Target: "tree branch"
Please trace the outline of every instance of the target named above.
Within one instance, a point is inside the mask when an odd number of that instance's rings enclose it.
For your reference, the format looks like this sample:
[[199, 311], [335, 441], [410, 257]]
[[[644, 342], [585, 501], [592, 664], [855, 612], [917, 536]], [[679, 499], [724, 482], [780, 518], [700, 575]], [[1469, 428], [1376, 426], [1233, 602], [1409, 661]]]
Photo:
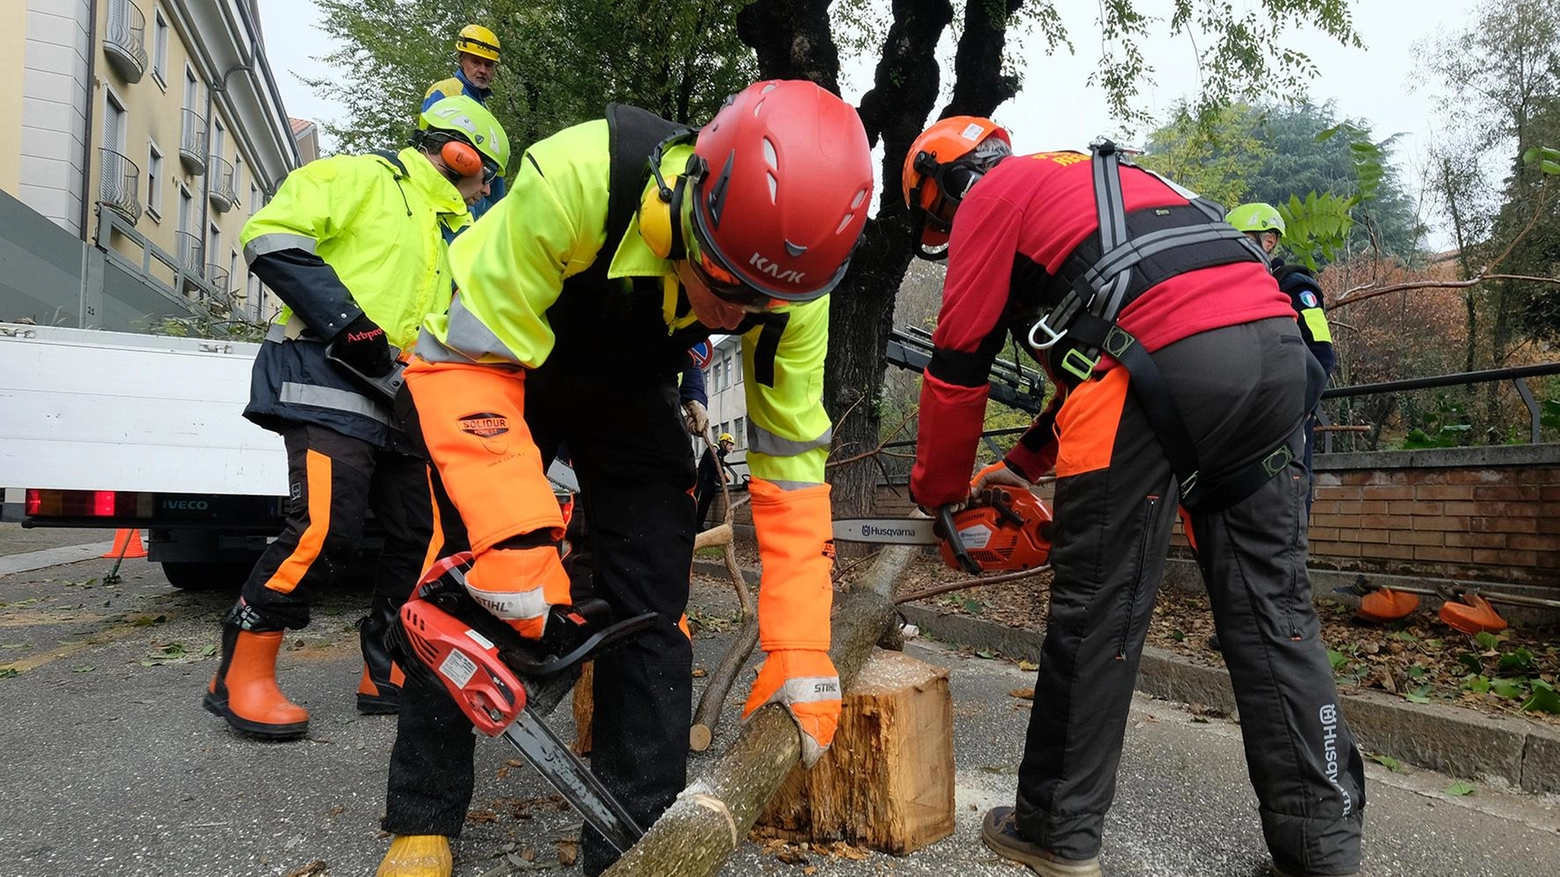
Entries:
[[1481, 274], [1469, 279], [1457, 281], [1412, 281], [1374, 289], [1372, 283], [1352, 288], [1341, 295], [1329, 306], [1329, 310], [1333, 310], [1385, 294], [1420, 289], [1466, 289], [1490, 280], [1508, 280], [1560, 285], [1560, 277], [1544, 277], [1524, 275], [1498, 274]]

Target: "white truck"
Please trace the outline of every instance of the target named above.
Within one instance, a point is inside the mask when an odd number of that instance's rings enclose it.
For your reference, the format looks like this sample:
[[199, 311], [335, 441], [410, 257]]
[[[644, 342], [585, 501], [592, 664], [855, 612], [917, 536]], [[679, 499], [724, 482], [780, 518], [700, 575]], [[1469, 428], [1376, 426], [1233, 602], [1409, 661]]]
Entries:
[[171, 584], [188, 589], [231, 588], [241, 582], [266, 544], [282, 530], [287, 482], [286, 452], [280, 437], [243, 419], [257, 344], [6, 323], [0, 323], [0, 487], [4, 487], [4, 520], [21, 522], [24, 527], [135, 527], [147, 532], [149, 560], [161, 563]]

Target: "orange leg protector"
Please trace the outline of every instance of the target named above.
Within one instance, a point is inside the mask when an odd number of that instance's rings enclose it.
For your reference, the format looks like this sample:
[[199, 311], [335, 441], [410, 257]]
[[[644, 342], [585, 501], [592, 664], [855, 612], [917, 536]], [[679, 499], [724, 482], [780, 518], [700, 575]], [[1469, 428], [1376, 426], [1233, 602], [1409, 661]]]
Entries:
[[[550, 604], [569, 604], [569, 582], [555, 544], [564, 537], [564, 522], [538, 452], [524, 419], [524, 369], [415, 360], [406, 372], [407, 384], [416, 406], [423, 440], [448, 494], [465, 526], [475, 558], [466, 583], [474, 598], [525, 636], [540, 638]], [[504, 544], [531, 533], [522, 545]]]
[[833, 556], [831, 509], [828, 484], [786, 491], [769, 482], [754, 478], [750, 483], [752, 514], [761, 556], [762, 576], [758, 610], [761, 647], [767, 652], [786, 649], [828, 650], [830, 643], [829, 622], [833, 591], [831, 579]]

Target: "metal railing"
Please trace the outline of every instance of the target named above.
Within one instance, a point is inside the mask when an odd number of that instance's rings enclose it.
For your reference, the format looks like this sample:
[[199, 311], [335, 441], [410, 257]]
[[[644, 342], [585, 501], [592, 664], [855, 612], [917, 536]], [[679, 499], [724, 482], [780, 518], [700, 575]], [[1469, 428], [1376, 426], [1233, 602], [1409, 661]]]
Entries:
[[109, 0], [104, 45], [105, 56], [112, 67], [129, 83], [136, 83], [143, 77], [147, 63], [147, 54], [144, 41], [145, 25], [144, 15], [131, 0]]
[[204, 243], [199, 236], [187, 231], [177, 231], [176, 236], [177, 245], [176, 251], [180, 266], [188, 274], [197, 278], [201, 276], [205, 264], [204, 259]]
[[237, 204], [238, 196], [235, 187], [235, 173], [233, 165], [220, 156], [210, 155], [207, 175], [210, 189], [209, 195], [212, 207], [219, 212], [227, 212]]
[[139, 169], [131, 160], [116, 151], [106, 148], [100, 148], [100, 182], [99, 203], [116, 211], [132, 224], [138, 221], [143, 209], [139, 199]]
[[1528, 437], [1531, 444], [1539, 444], [1542, 438], [1542, 409], [1525, 378], [1560, 374], [1560, 362], [1532, 365], [1350, 386], [1328, 388], [1322, 395], [1323, 406], [1319, 408], [1322, 438], [1320, 450], [1325, 454], [1335, 451], [1335, 434], [1345, 432], [1379, 433], [1383, 424], [1337, 426], [1325, 403], [1331, 400], [1346, 399], [1368, 396], [1390, 396], [1419, 390], [1449, 387], [1467, 387], [1471, 390], [1474, 385], [1510, 381], [1527, 412], [1529, 421]]
[[207, 158], [207, 121], [192, 109], [183, 109], [182, 114], [182, 126], [180, 152], [180, 158], [185, 168], [190, 174], [199, 175], [205, 173]]
[[232, 303], [232, 292], [229, 286], [230, 276], [229, 270], [225, 267], [214, 263], [207, 263], [206, 268], [206, 276], [207, 284], [210, 288], [211, 298], [210, 304], [226, 308]]

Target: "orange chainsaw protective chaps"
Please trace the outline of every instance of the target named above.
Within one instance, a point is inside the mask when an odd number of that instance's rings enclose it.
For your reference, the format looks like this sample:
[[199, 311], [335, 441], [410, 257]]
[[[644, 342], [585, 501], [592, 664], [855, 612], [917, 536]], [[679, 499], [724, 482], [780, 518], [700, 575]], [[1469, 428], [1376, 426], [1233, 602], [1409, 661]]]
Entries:
[[750, 483], [752, 515], [760, 550], [762, 577], [758, 606], [758, 619], [761, 648], [766, 652], [797, 649], [827, 651], [830, 644], [830, 616], [833, 590], [831, 580], [833, 553], [830, 487], [825, 484], [787, 491], [770, 482], [754, 478]]
[[1059, 478], [1094, 472], [1109, 467], [1128, 391], [1128, 371], [1118, 367], [1107, 371], [1102, 378], [1082, 383], [1071, 391], [1056, 416], [1056, 426], [1059, 437], [1055, 470]]
[[423, 440], [433, 464], [466, 529], [473, 553], [479, 558], [495, 544], [515, 535], [544, 531], [555, 541], [564, 538], [564, 526], [558, 502], [544, 473], [544, 466], [524, 418], [525, 370], [461, 363], [430, 363], [416, 357], [404, 374], [415, 405]]

